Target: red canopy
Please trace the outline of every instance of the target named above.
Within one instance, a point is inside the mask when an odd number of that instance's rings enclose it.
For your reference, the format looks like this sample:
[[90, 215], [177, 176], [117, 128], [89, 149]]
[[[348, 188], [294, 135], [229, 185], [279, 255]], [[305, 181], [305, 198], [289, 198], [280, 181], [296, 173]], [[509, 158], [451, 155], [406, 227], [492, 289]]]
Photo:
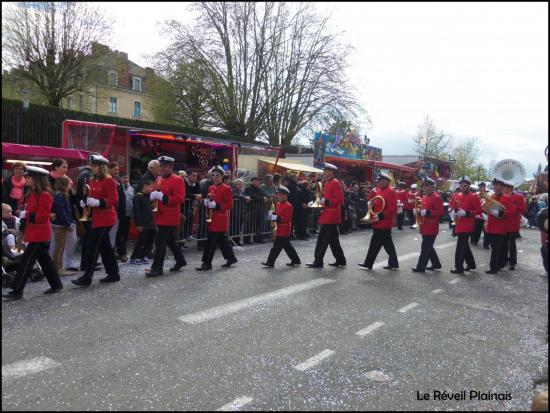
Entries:
[[18, 159], [25, 160], [22, 158], [47, 158], [48, 160], [52, 160], [56, 158], [61, 158], [69, 160], [80, 160], [87, 161], [89, 151], [74, 149], [55, 148], [55, 147], [31, 145], [25, 145], [10, 143], [6, 143], [2, 142], [2, 155], [4, 158], [11, 157], [15, 157]]

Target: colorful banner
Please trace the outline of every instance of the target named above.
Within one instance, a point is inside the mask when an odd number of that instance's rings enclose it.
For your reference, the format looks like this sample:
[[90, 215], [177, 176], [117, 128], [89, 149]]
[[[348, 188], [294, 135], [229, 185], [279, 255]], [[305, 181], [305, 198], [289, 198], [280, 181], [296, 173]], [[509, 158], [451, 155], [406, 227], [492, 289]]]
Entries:
[[340, 131], [335, 135], [330, 135], [319, 132], [315, 133], [314, 148], [314, 166], [319, 167], [317, 162], [322, 162], [325, 156], [335, 157], [360, 160], [382, 160], [382, 149], [364, 144], [359, 137], [359, 136], [352, 132], [345, 134]]

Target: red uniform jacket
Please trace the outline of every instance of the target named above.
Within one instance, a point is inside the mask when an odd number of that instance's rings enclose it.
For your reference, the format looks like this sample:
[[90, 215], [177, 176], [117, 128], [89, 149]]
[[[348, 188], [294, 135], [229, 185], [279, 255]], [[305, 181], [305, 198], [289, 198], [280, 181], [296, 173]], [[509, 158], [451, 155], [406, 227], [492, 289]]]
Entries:
[[514, 216], [511, 216], [509, 220], [507, 220], [508, 227], [506, 232], [519, 232], [520, 228], [520, 224], [522, 215], [526, 210], [526, 203], [524, 198], [521, 194], [513, 193], [509, 196], [511, 196], [512, 202], [514, 206], [514, 212], [515, 212]]
[[414, 203], [415, 199], [418, 195], [418, 191], [414, 190], [416, 191], [408, 191], [407, 194], [407, 202], [404, 202], [404, 209], [410, 210], [414, 209]]
[[277, 216], [277, 229], [275, 233], [275, 237], [290, 237], [292, 233], [293, 206], [288, 201], [276, 203], [275, 212]]
[[100, 207], [91, 207], [92, 215], [92, 228], [105, 227], [113, 226], [116, 222], [117, 217], [116, 208], [118, 201], [118, 193], [116, 183], [113, 178], [104, 178], [100, 180], [93, 178], [89, 181], [90, 189], [90, 193], [89, 197], [99, 199], [100, 203]]
[[[382, 196], [385, 201], [385, 205], [384, 210], [380, 213], [384, 216], [382, 219], [373, 223], [372, 227], [376, 229], [391, 229], [394, 225], [397, 212], [397, 196], [395, 191], [388, 185], [385, 189], [375, 188], [371, 198], [375, 196]], [[381, 207], [382, 201], [377, 199], [373, 201], [373, 211], [379, 211]]]
[[398, 189], [394, 192], [396, 192], [397, 198], [402, 203], [403, 209], [408, 209], [408, 198], [409, 194], [407, 191], [400, 189]]
[[229, 212], [233, 205], [233, 197], [231, 188], [228, 185], [220, 183], [219, 185], [211, 185], [208, 190], [208, 194], [212, 194], [212, 200], [216, 202], [216, 208], [212, 210], [212, 219], [208, 226], [208, 231], [213, 232], [219, 232], [223, 233], [227, 232], [229, 225]]
[[443, 202], [440, 196], [435, 192], [428, 195], [424, 195], [422, 198], [422, 208], [427, 210], [425, 218], [423, 217], [424, 221], [420, 229], [420, 233], [423, 235], [438, 235], [439, 227], [439, 221], [440, 217], [444, 214], [444, 209]]
[[475, 216], [481, 213], [481, 203], [478, 195], [472, 192], [468, 192], [466, 195], [461, 192], [456, 194], [451, 205], [450, 206], [456, 211], [461, 209], [465, 211], [467, 215], [463, 217], [455, 217], [456, 226], [454, 231], [457, 233], [469, 233], [473, 232], [475, 224]]
[[171, 176], [161, 179], [160, 188], [156, 189], [163, 193], [163, 200], [158, 202], [158, 212], [154, 213], [154, 224], [162, 226], [178, 226], [180, 222], [180, 207], [185, 198], [185, 185], [183, 180], [179, 175], [172, 174]]
[[325, 205], [318, 221], [319, 224], [337, 224], [341, 223], [341, 207], [344, 202], [344, 193], [340, 181], [334, 178], [327, 182], [324, 188], [323, 195], [325, 201]]
[[29, 194], [26, 200], [26, 211], [24, 235], [24, 240], [27, 242], [49, 242], [51, 237], [51, 232], [50, 213], [53, 202], [53, 197], [49, 192], [43, 191], [38, 195], [33, 192]]
[[502, 194], [500, 195], [493, 195], [493, 198], [502, 204], [506, 209], [501, 217], [495, 218], [492, 214], [488, 214], [488, 218], [487, 223], [486, 232], [490, 234], [506, 234], [509, 224], [507, 223], [511, 218], [515, 216], [515, 209], [512, 198], [507, 195]]

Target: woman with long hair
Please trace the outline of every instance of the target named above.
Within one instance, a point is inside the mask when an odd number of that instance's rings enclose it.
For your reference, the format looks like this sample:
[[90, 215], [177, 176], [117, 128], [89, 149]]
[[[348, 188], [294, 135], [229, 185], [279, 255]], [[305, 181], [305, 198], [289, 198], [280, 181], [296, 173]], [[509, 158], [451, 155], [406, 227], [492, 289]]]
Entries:
[[100, 155], [90, 155], [92, 174], [90, 181], [90, 191], [86, 201], [80, 201], [80, 206], [83, 208], [87, 207], [91, 209], [91, 232], [87, 250], [81, 253], [89, 255], [86, 261], [85, 273], [80, 277], [71, 282], [82, 287], [91, 285], [94, 270], [98, 256], [100, 253], [107, 275], [107, 276], [99, 281], [103, 283], [110, 282], [116, 282], [120, 280], [119, 270], [113, 246], [111, 244], [109, 236], [109, 232], [115, 223], [117, 218], [115, 209], [118, 201], [117, 185], [109, 173], [107, 166], [108, 160]]
[[24, 174], [26, 167], [23, 162], [15, 162], [11, 167], [11, 176], [4, 181], [2, 187], [2, 202], [10, 205], [16, 216], [20, 214], [19, 213], [22, 209], [24, 202], [25, 191], [27, 188], [26, 180]]
[[53, 201], [51, 190], [48, 180], [48, 171], [42, 168], [27, 166], [25, 174], [25, 178], [30, 189], [26, 201], [26, 207], [19, 216], [25, 221], [24, 228], [20, 229], [24, 235], [24, 239], [28, 244], [20, 260], [16, 276], [12, 284], [12, 291], [2, 296], [11, 300], [17, 300], [22, 298], [25, 285], [31, 271], [36, 261], [40, 264], [50, 286], [50, 288], [43, 293], [50, 294], [58, 292], [64, 287], [48, 252], [48, 247], [51, 237], [50, 213]]
[[54, 187], [54, 199], [53, 210], [55, 217], [52, 221], [52, 228], [54, 236], [52, 244], [54, 244], [53, 262], [60, 276], [74, 275], [74, 272], [67, 271], [63, 267], [63, 257], [67, 238], [71, 233], [75, 232], [75, 223], [69, 198], [70, 194], [69, 181], [68, 177], [64, 176], [60, 176], [55, 182]]

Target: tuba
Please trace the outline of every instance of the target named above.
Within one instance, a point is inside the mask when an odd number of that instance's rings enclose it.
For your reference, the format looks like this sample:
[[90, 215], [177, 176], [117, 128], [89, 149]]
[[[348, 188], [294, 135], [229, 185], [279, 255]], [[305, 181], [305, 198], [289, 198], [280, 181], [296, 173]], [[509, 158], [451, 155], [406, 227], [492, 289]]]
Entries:
[[323, 186], [321, 182], [318, 182], [317, 185], [316, 195], [316, 199], [315, 200], [308, 203], [308, 207], [311, 208], [323, 208], [323, 207], [320, 203], [320, 201], [323, 196]]
[[519, 161], [512, 159], [506, 159], [500, 161], [495, 164], [493, 171], [493, 176], [498, 179], [507, 181], [511, 183], [515, 186], [523, 182], [526, 176], [525, 168]]
[[[377, 195], [370, 199], [370, 206], [369, 206], [366, 214], [360, 221], [367, 223], [372, 223], [374, 215], [377, 215], [383, 211], [385, 207], [385, 200], [382, 196], [378, 195]], [[381, 208], [377, 211], [374, 211], [373, 205], [375, 199], [380, 199], [382, 202]]]

